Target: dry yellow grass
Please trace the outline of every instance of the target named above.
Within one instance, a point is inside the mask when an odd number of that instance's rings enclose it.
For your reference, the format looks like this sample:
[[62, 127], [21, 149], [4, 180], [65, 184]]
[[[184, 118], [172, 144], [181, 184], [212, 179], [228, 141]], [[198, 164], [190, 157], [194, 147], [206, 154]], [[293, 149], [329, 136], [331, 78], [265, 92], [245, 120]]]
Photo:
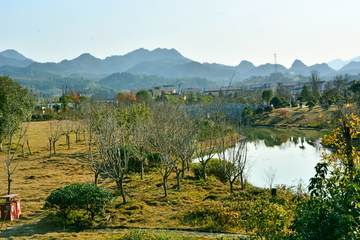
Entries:
[[[253, 119], [251, 120], [251, 124], [256, 125], [266, 125], [278, 127], [314, 127], [318, 128], [322, 127], [322, 121], [325, 119], [331, 119], [331, 115], [333, 111], [337, 109], [337, 106], [333, 106], [328, 110], [324, 110], [319, 106], [315, 106], [314, 108], [310, 109], [306, 107], [302, 108], [295, 107], [293, 108], [284, 108], [276, 109], [271, 112], [267, 112], [260, 114], [254, 115]], [[281, 110], [287, 110], [287, 116], [281, 116], [280, 113]], [[322, 114], [323, 118], [319, 118], [320, 114]]]
[[[0, 237], [30, 237], [34, 239], [50, 239], [49, 235], [59, 239], [70, 239], [74, 238], [87, 239], [96, 239], [100, 237], [106, 239], [109, 229], [146, 228], [175, 229], [196, 229], [188, 225], [184, 225], [181, 220], [182, 214], [189, 210], [193, 205], [201, 202], [208, 197], [214, 198], [222, 196], [229, 192], [229, 187], [211, 178], [206, 182], [195, 180], [188, 174], [187, 178], [182, 180], [182, 187], [180, 191], [175, 190], [176, 181], [175, 176], [171, 176], [168, 183], [169, 189], [169, 196], [164, 198], [161, 176], [156, 172], [147, 173], [144, 180], [140, 180], [138, 174], [131, 174], [125, 179], [124, 188], [130, 204], [123, 205], [120, 197], [109, 207], [107, 214], [111, 221], [107, 221], [99, 219], [95, 222], [90, 223], [87, 227], [96, 227], [98, 232], [80, 231], [76, 228], [68, 229], [58, 220], [54, 219], [52, 215], [42, 209], [46, 197], [53, 191], [74, 182], [93, 182], [93, 176], [86, 160], [85, 142], [82, 137], [81, 142], [75, 143], [75, 134], [70, 136], [71, 150], [67, 148], [65, 135], [61, 137], [57, 144], [57, 155], [49, 157], [49, 145], [47, 135], [47, 130], [50, 122], [32, 122], [28, 131], [30, 146], [34, 154], [30, 155], [27, 151], [25, 157], [21, 158], [17, 169], [12, 176], [12, 193], [20, 193], [20, 198], [22, 205], [22, 212], [21, 219], [13, 222], [5, 221], [1, 229]], [[111, 192], [116, 193], [116, 186], [112, 180], [101, 178], [99, 185], [108, 188]], [[0, 179], [3, 185], [0, 195], [7, 195], [7, 176], [5, 170], [0, 170]], [[0, 161], [4, 164], [5, 156], [3, 152], [0, 156]], [[13, 226], [18, 226], [11, 230], [4, 230]], [[66, 235], [60, 235], [69, 231]], [[104, 233], [100, 232], [107, 229]]]

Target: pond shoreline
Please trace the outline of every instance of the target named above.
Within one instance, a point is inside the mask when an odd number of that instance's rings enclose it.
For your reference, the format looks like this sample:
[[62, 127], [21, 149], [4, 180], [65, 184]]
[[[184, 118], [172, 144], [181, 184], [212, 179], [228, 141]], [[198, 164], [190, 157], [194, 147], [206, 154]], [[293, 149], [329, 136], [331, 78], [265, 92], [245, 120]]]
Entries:
[[321, 128], [315, 127], [309, 127], [297, 126], [299, 127], [293, 126], [281, 126], [270, 124], [272, 125], [267, 125], [253, 124], [249, 124], [251, 125], [246, 125], [250, 127], [263, 128], [268, 128], [285, 129], [292, 129], [309, 130], [326, 131], [331, 131], [328, 129]]

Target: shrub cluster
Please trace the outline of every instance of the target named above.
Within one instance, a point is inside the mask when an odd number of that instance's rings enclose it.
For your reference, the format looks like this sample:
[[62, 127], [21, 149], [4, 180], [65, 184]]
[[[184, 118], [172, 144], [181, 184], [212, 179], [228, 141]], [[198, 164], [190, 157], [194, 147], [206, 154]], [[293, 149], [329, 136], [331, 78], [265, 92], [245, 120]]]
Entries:
[[54, 191], [45, 199], [45, 203], [44, 208], [46, 211], [48, 209], [55, 210], [57, 214], [66, 219], [68, 219], [70, 211], [84, 211], [89, 214], [92, 220], [97, 215], [101, 215], [103, 214], [108, 203], [109, 203], [113, 200], [113, 196], [107, 189], [89, 184], [83, 183], [74, 183]]
[[274, 107], [272, 106], [268, 106], [264, 108], [265, 112], [270, 112], [274, 110]]
[[282, 116], [287, 116], [288, 115], [288, 111], [286, 109], [283, 109], [279, 110], [279, 115]]
[[292, 198], [293, 196], [288, 189], [278, 189], [278, 196], [272, 197], [269, 190], [249, 187], [248, 190], [236, 192], [228, 196], [224, 197], [219, 201], [204, 202], [192, 208], [186, 218], [193, 223], [209, 227], [215, 227], [219, 230], [229, 230], [229, 228], [237, 228], [241, 227], [246, 229], [250, 234], [254, 234], [258, 237], [268, 239], [275, 239], [278, 237], [288, 234], [289, 218], [292, 212], [290, 209], [293, 203]]
[[255, 114], [260, 114], [264, 113], [265, 109], [262, 107], [258, 107], [260, 108], [256, 109]]
[[[223, 183], [225, 183], [227, 182], [227, 178], [222, 167], [219, 159], [217, 159], [213, 158], [215, 159], [210, 159], [206, 166], [206, 175], [209, 176], [213, 176], [217, 179]], [[191, 169], [197, 179], [201, 179], [203, 176], [203, 167], [201, 163], [193, 163], [191, 167]]]

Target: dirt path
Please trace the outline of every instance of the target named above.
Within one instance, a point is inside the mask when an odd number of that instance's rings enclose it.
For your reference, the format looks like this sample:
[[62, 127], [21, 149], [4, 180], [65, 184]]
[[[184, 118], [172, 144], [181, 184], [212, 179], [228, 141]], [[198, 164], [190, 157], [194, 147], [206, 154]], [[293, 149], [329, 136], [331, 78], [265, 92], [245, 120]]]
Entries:
[[[125, 233], [131, 230], [134, 231], [144, 231], [149, 230], [158, 233], [182, 236], [193, 236], [206, 239], [215, 238], [220, 238], [224, 237], [228, 239], [245, 239], [249, 237], [246, 235], [240, 234], [222, 233], [218, 233], [198, 231], [171, 230], [157, 229], [131, 229], [111, 227], [107, 228], [106, 227], [102, 228], [87, 229], [83, 230], [84, 233], [88, 232], [93, 233], [99, 233], [100, 235], [111, 234], [120, 234]], [[23, 223], [11, 226], [0, 232], [0, 238], [2, 239], [4, 238], [25, 236], [31, 238], [32, 235], [37, 234], [51, 234], [51, 232], [47, 233], [43, 232], [44, 233], [34, 232], [33, 231], [36, 225], [41, 219], [41, 217], [34, 222], [28, 223]], [[70, 230], [66, 232], [73, 232]], [[27, 232], [29, 234], [23, 234]]]

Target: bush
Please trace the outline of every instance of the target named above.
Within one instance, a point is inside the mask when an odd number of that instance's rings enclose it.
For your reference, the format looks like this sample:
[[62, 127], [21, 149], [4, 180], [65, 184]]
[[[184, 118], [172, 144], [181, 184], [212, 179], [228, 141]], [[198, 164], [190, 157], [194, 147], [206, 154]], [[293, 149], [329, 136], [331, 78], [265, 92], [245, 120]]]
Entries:
[[63, 188], [53, 191], [45, 200], [44, 210], [48, 209], [55, 210], [57, 214], [67, 219], [68, 219], [70, 212], [75, 210], [79, 211], [84, 211], [90, 214], [92, 220], [97, 215], [102, 215], [108, 203], [112, 202], [113, 196], [107, 189], [100, 187], [84, 183], [73, 183]]
[[288, 111], [286, 109], [282, 109], [279, 111], [279, 115], [282, 116], [287, 116], [288, 115]]
[[272, 106], [268, 106], [264, 108], [265, 112], [270, 112], [274, 110], [274, 107]]
[[287, 210], [283, 205], [276, 203], [271, 202], [270, 199], [263, 198], [265, 199], [257, 199], [250, 202], [246, 215], [245, 226], [247, 232], [249, 233], [255, 232], [256, 236], [262, 239], [280, 239], [286, 235], [285, 230], [289, 223], [289, 217], [291, 212]]
[[[227, 182], [227, 178], [224, 172], [219, 159], [218, 159], [212, 158], [214, 159], [210, 159], [206, 166], [206, 175], [209, 176], [213, 176], [217, 179], [223, 183], [225, 183]], [[199, 163], [201, 162], [192, 164], [191, 169], [197, 179], [201, 179], [203, 176], [203, 167], [201, 163]]]
[[314, 107], [315, 105], [316, 104], [312, 101], [308, 101], [310, 102], [307, 102], [306, 106], [310, 107]]
[[255, 114], [260, 114], [264, 113], [264, 110], [266, 110], [262, 107], [258, 107], [260, 108], [256, 109]]

